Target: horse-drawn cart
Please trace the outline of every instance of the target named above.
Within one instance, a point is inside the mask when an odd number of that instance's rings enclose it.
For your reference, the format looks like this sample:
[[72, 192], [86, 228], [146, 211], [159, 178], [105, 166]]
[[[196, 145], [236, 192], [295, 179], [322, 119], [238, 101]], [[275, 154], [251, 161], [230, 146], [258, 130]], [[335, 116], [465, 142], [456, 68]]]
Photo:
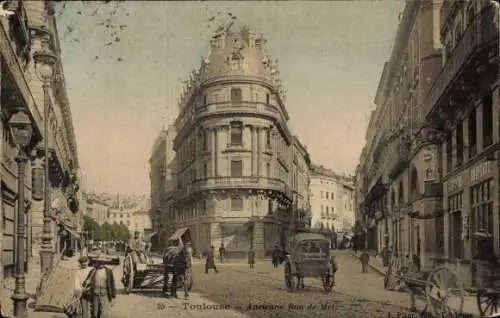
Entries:
[[334, 283], [334, 275], [336, 270], [335, 266], [330, 257], [330, 241], [322, 235], [313, 233], [298, 233], [289, 242], [289, 253], [286, 257], [284, 266], [285, 270], [285, 283], [289, 291], [295, 291], [304, 287], [303, 279], [306, 277], [313, 277], [320, 278], [325, 292], [331, 293]]
[[[461, 314], [463, 310], [464, 298], [465, 293], [463, 284], [460, 279], [453, 270], [446, 266], [437, 266], [439, 259], [434, 259], [434, 264], [433, 269], [420, 271], [416, 270], [416, 265], [410, 262], [399, 268], [395, 268], [398, 262], [393, 258], [388, 267], [386, 275], [385, 285], [386, 289], [395, 286], [409, 290], [411, 294], [412, 306], [421, 313], [438, 317], [449, 317]], [[424, 303], [417, 307], [417, 301]]]

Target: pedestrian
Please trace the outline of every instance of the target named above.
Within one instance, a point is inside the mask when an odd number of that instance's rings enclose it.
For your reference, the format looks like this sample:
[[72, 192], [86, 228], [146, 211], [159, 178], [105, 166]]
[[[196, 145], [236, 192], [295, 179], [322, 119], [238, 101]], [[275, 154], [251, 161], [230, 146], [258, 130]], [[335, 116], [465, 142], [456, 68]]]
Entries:
[[206, 254], [205, 273], [208, 274], [208, 270], [210, 269], [214, 269], [215, 273], [218, 273], [217, 266], [216, 268], [214, 257], [214, 246], [211, 246], [208, 251], [204, 254]]
[[177, 293], [177, 288], [181, 280], [183, 282], [184, 292], [184, 298], [187, 299], [188, 297], [188, 283], [186, 280], [186, 272], [187, 268], [191, 266], [189, 258], [189, 254], [187, 246], [183, 246], [176, 254], [173, 260], [174, 264], [174, 270], [172, 282], [172, 297], [178, 298]]
[[359, 257], [362, 267], [362, 272], [364, 273], [368, 273], [368, 266], [370, 257], [369, 253], [365, 250], [363, 252], [362, 250], [360, 257]]
[[276, 245], [275, 244], [272, 254], [272, 263], [274, 268], [277, 268], [279, 263], [280, 263], [280, 250], [278, 246]]
[[250, 248], [248, 252], [248, 260], [249, 268], [252, 269], [254, 268], [255, 264], [255, 250], [254, 252], [253, 248]]
[[92, 318], [111, 318], [111, 307], [113, 306], [113, 302], [116, 297], [116, 289], [114, 277], [112, 270], [106, 267], [101, 260], [96, 259], [94, 269], [95, 273], [92, 278], [93, 278], [90, 285], [90, 291], [92, 302]]
[[223, 243], [222, 242], [219, 248], [219, 259], [220, 263], [223, 263], [225, 260], [225, 256], [226, 250]]
[[95, 269], [89, 266], [89, 260], [87, 256], [83, 256], [78, 259], [80, 267], [75, 276], [74, 289], [80, 300], [81, 310], [81, 318], [91, 318], [91, 303], [92, 301], [89, 288], [92, 280], [95, 273]]

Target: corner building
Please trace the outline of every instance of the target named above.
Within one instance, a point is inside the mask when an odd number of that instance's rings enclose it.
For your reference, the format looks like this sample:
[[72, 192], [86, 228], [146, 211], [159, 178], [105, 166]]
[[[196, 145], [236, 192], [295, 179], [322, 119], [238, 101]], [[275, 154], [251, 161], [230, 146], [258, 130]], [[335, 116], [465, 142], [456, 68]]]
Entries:
[[[176, 134], [173, 144], [176, 155], [176, 189], [173, 194], [175, 229], [188, 228], [195, 250], [200, 251], [224, 243], [229, 257], [244, 257], [251, 246], [259, 258], [271, 252], [275, 243], [284, 244], [294, 226], [305, 227], [309, 220], [309, 202], [304, 203], [308, 198], [308, 186], [296, 187], [302, 194], [294, 196], [293, 186], [294, 182], [293, 151], [294, 138], [287, 126], [289, 118], [284, 103], [284, 93], [276, 66], [266, 54], [264, 37], [256, 37], [246, 26], [238, 32], [230, 24], [211, 37], [209, 57], [202, 59], [200, 68], [192, 71], [181, 96], [179, 115], [175, 122]], [[301, 145], [295, 153], [308, 158], [307, 152]], [[308, 176], [296, 179], [308, 183]], [[294, 205], [294, 197], [302, 201]], [[302, 167], [297, 173], [304, 175]]]

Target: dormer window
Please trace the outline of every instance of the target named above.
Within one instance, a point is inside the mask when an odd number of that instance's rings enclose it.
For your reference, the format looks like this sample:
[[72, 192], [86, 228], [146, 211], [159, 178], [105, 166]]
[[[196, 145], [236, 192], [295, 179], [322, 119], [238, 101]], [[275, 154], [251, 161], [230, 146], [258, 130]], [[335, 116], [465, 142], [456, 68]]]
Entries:
[[232, 70], [239, 70], [241, 66], [241, 57], [236, 54], [233, 54], [230, 59], [230, 65]]

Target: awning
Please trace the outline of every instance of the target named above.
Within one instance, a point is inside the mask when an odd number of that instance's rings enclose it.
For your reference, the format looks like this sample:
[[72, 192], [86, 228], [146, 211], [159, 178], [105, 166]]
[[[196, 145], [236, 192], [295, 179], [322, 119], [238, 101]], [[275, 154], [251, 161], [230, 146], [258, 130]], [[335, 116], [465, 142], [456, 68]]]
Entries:
[[189, 228], [185, 227], [187, 228], [182, 228], [177, 230], [174, 233], [169, 239], [170, 240], [175, 240], [181, 238], [184, 234]]
[[143, 241], [147, 242], [151, 242], [152, 237], [156, 235], [157, 233], [158, 232], [154, 232], [152, 233], [151, 233], [145, 236], [143, 240]]

